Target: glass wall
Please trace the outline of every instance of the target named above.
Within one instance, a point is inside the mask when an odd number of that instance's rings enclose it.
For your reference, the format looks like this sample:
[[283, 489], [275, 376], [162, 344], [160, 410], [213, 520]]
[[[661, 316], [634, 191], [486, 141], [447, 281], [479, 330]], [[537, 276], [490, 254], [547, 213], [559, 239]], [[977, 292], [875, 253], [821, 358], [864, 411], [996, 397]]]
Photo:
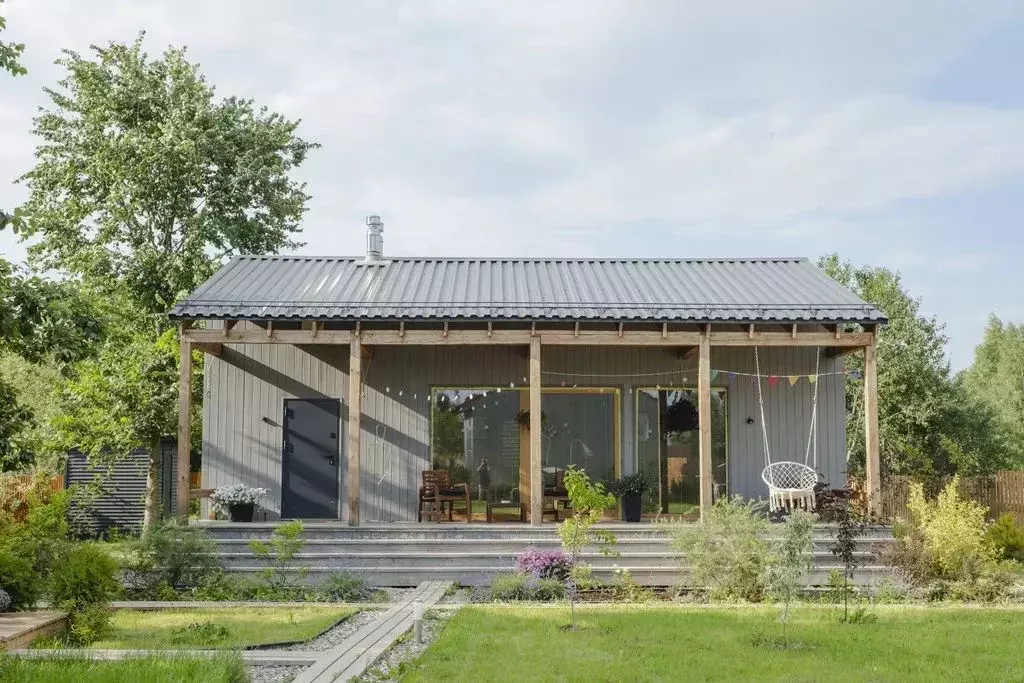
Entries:
[[[528, 433], [520, 425], [528, 420], [528, 391], [523, 389], [475, 388], [434, 389], [431, 396], [431, 441], [432, 469], [449, 470], [453, 483], [467, 483], [471, 488], [474, 512], [481, 518], [489, 501], [519, 502], [521, 453], [528, 448]], [[555, 489], [561, 475], [571, 464], [586, 470], [593, 480], [607, 482], [618, 474], [618, 392], [612, 389], [589, 389], [569, 390], [547, 389], [542, 393], [542, 470], [545, 489]]]
[[[638, 471], [647, 475], [653, 486], [645, 501], [645, 512], [699, 517], [699, 419], [696, 389], [665, 389], [649, 388], [637, 390], [636, 440]], [[712, 401], [711, 412], [713, 498], [728, 494], [727, 396], [725, 388], [712, 388]]]
[[519, 501], [520, 431], [517, 418], [520, 407], [519, 391], [492, 389], [446, 389], [434, 391], [431, 396], [432, 412], [432, 427], [431, 431], [433, 468], [449, 470], [453, 483], [467, 483], [471, 488], [474, 512], [484, 513], [486, 500], [507, 501]]
[[573, 465], [585, 470], [593, 481], [608, 482], [617, 476], [617, 408], [618, 394], [612, 390], [588, 390], [542, 392], [542, 415], [544, 434], [542, 441], [542, 467], [545, 489], [554, 487], [561, 473]]

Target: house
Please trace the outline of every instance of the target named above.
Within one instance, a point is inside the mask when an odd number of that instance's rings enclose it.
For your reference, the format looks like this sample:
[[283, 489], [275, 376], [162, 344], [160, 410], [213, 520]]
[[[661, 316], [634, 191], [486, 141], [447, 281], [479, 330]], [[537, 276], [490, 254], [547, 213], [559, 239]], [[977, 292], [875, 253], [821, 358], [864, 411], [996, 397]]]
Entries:
[[[371, 217], [366, 256], [237, 256], [172, 310], [181, 325], [182, 355], [203, 350], [203, 488], [239, 483], [270, 489], [263, 518], [345, 519], [349, 524], [418, 520], [423, 471], [442, 470], [470, 489], [470, 517], [456, 503], [454, 519], [484, 520], [488, 506], [517, 506], [533, 524], [540, 524], [550, 503], [534, 493], [555, 486], [569, 465], [581, 466], [597, 481], [642, 471], [655, 486], [645, 502], [645, 511], [698, 515], [723, 494], [764, 498], [765, 440], [773, 460], [809, 461], [833, 486], [846, 483], [845, 353], [864, 352], [868, 493], [871, 506], [878, 506], [877, 390], [874, 348], [882, 313], [800, 258], [714, 259], [417, 258], [384, 256], [379, 218]], [[182, 363], [180, 444], [189, 444], [190, 363]]]

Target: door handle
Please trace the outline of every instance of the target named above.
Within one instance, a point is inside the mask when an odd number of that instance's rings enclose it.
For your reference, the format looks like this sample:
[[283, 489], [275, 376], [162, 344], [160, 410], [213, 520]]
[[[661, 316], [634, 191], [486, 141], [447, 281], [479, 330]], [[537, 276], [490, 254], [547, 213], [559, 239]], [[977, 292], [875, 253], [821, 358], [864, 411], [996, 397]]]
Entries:
[[332, 432], [329, 434], [329, 438], [336, 439], [337, 437], [337, 436], [336, 432]]

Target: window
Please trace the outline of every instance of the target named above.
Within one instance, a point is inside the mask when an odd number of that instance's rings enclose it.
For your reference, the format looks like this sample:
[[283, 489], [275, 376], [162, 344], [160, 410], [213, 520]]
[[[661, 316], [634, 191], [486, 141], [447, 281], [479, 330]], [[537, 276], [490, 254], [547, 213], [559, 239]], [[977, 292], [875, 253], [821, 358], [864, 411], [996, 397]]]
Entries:
[[[687, 516], [699, 515], [699, 417], [696, 391], [691, 389], [663, 389], [647, 388], [637, 390], [636, 446], [638, 471], [647, 474], [653, 486], [645, 501], [645, 511]], [[727, 397], [725, 388], [711, 388], [712, 477], [713, 499], [728, 494]]]
[[[470, 484], [474, 514], [483, 515], [488, 501], [520, 502], [520, 483], [530, 475], [521, 468], [529, 448], [528, 433], [520, 424], [528, 419], [528, 390], [520, 389], [489, 388], [436, 388], [431, 393], [431, 468], [449, 471], [453, 483]], [[594, 481], [609, 481], [618, 474], [619, 394], [615, 389], [549, 389], [542, 391], [542, 470], [545, 489], [555, 487], [561, 474], [572, 464], [585, 469]]]
[[474, 512], [484, 512], [487, 500], [519, 501], [520, 433], [517, 417], [520, 409], [520, 396], [517, 390], [485, 389], [451, 389], [435, 390], [432, 395], [432, 468], [450, 471], [453, 483], [468, 483], [471, 488]]

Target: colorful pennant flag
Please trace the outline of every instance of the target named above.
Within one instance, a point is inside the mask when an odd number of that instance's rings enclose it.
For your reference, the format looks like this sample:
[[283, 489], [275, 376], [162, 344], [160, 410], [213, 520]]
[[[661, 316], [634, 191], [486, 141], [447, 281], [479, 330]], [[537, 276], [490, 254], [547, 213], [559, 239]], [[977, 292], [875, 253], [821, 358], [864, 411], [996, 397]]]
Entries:
[[788, 379], [790, 386], [792, 386], [796, 384], [800, 377], [801, 376], [795, 375], [790, 375], [789, 374]]
[[727, 373], [727, 378], [729, 382], [729, 383], [733, 383], [736, 377], [735, 373], [731, 372]]
[[778, 384], [779, 378], [778, 376], [769, 376], [768, 381], [769, 387], [773, 388]]
[[711, 382], [714, 382], [719, 373], [719, 371], [711, 368], [710, 373], [710, 378]]
[[816, 384], [816, 383], [818, 379], [818, 375], [808, 375], [808, 380], [812, 385]]

